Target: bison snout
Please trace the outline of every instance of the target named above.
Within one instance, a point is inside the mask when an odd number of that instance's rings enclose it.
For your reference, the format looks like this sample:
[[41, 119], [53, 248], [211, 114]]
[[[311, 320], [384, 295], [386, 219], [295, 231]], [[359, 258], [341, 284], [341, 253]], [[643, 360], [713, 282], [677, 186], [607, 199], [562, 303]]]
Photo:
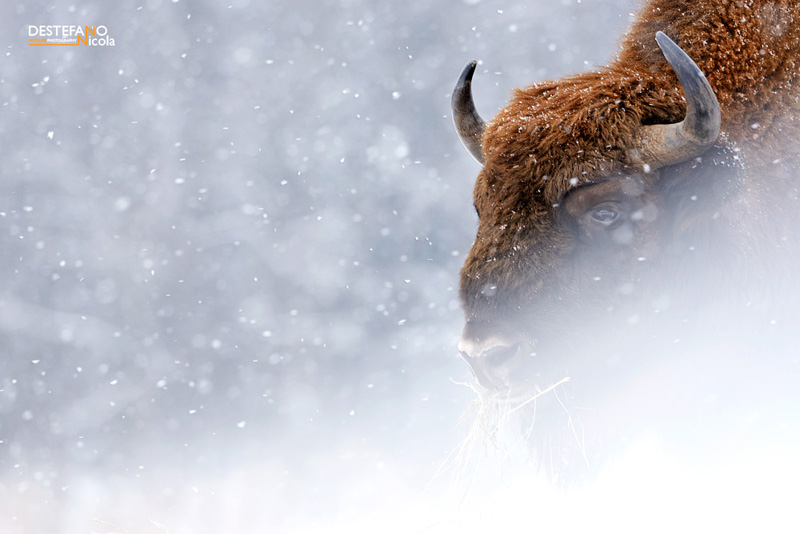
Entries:
[[458, 349], [461, 356], [469, 365], [479, 384], [483, 387], [490, 390], [508, 390], [512, 385], [511, 378], [513, 369], [518, 363], [524, 343], [501, 338], [492, 337], [487, 339], [463, 338], [458, 345]]

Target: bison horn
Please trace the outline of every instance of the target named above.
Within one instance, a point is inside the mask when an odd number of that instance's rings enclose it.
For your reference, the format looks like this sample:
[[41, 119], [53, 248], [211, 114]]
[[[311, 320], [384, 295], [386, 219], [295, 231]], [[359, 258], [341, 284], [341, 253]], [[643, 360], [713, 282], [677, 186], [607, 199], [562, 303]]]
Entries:
[[655, 168], [686, 161], [703, 153], [711, 147], [717, 140], [720, 128], [720, 107], [712, 88], [703, 73], [690, 57], [664, 33], [660, 31], [656, 33], [656, 40], [666, 59], [676, 74], [684, 91], [686, 102], [686, 117], [682, 122], [673, 124], [644, 126], [640, 131], [637, 141], [629, 154], [634, 162], [646, 167]]
[[451, 105], [455, 127], [463, 144], [477, 161], [483, 164], [484, 160], [481, 148], [481, 142], [484, 129], [484, 122], [476, 110], [473, 100], [471, 88], [472, 79], [478, 62], [473, 60], [462, 71], [452, 95]]

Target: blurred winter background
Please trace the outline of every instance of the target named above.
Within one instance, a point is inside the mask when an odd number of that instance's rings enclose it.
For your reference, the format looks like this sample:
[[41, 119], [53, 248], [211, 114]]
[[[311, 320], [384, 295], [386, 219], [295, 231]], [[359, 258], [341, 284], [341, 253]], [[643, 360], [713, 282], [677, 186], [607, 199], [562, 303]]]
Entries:
[[[0, 170], [0, 529], [3, 533], [118, 532], [437, 532], [463, 529], [452, 494], [452, 457], [467, 430], [458, 420], [475, 393], [455, 383], [471, 378], [454, 349], [463, 321], [457, 300], [457, 273], [475, 232], [470, 190], [478, 168], [452, 132], [449, 93], [464, 63], [481, 60], [475, 84], [476, 101], [484, 116], [492, 116], [514, 87], [603, 64], [616, 50], [616, 40], [629, 22], [634, 0], [472, 0], [395, 2], [387, 0], [200, 1], [176, 0], [5, 1], [0, 8], [3, 52], [0, 62]], [[28, 47], [28, 25], [106, 25], [115, 47]]]

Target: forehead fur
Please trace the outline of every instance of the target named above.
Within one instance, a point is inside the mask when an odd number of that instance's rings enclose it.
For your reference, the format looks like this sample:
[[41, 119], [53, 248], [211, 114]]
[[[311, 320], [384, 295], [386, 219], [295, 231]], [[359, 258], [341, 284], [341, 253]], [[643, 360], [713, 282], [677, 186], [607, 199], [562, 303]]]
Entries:
[[547, 82], [516, 90], [510, 103], [488, 124], [483, 140], [483, 151], [486, 159], [485, 174], [487, 180], [514, 183], [501, 183], [502, 190], [519, 189], [545, 203], [556, 203], [571, 187], [623, 171], [630, 165], [625, 151], [632, 143], [636, 131], [641, 125], [676, 121], [681, 119], [684, 110], [681, 89], [675, 85], [657, 84], [650, 73], [645, 74], [627, 69], [608, 69], [585, 73], [555, 82]]
[[[622, 41], [619, 57], [608, 67], [556, 81], [540, 83], [515, 92], [510, 102], [487, 126], [483, 139], [484, 171], [479, 179], [493, 190], [524, 197], [543, 208], [559, 201], [573, 186], [626, 170], [630, 164], [626, 152], [639, 126], [683, 120], [685, 106], [681, 87], [654, 40], [656, 31], [664, 31], [695, 60], [715, 90], [723, 112], [722, 129], [730, 142], [774, 153], [788, 135], [800, 134], [800, 122], [779, 110], [795, 110], [800, 97], [797, 52], [800, 47], [800, 3], [795, 0], [746, 0], [725, 3], [718, 0], [650, 0]], [[750, 128], [758, 124], [758, 135], [755, 139]]]

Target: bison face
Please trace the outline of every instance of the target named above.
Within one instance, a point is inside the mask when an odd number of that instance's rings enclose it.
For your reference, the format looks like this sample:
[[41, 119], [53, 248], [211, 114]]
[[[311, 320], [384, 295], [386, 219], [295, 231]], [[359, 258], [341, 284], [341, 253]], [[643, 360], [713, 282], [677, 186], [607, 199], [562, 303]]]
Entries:
[[495, 209], [508, 198], [494, 194], [483, 173], [476, 188], [476, 207], [480, 219], [477, 237], [461, 273], [460, 293], [467, 319], [459, 351], [472, 368], [479, 383], [506, 396], [527, 395], [533, 387], [541, 387], [541, 358], [564, 351], [563, 342], [588, 322], [623, 313], [627, 299], [638, 294], [637, 287], [648, 281], [658, 257], [657, 235], [660, 209], [651, 182], [654, 177], [642, 174], [624, 174], [588, 183], [569, 191], [548, 210]]
[[481, 385], [509, 397], [528, 396], [532, 390], [548, 386], [541, 369], [551, 366], [555, 355], [561, 360], [575, 330], [611, 315], [635, 322], [636, 318], [626, 307], [632, 296], [641, 297], [639, 287], [655, 276], [669, 217], [665, 210], [662, 171], [693, 159], [708, 151], [719, 137], [720, 108], [708, 82], [692, 60], [660, 31], [656, 38], [666, 58], [686, 96], [685, 105], [677, 95], [678, 85], [666, 87], [659, 82], [670, 77], [648, 75], [648, 71], [595, 72], [517, 92], [515, 100], [487, 125], [475, 111], [470, 88], [475, 62], [466, 67], [453, 95], [454, 122], [466, 147], [484, 166], [475, 184], [474, 201], [479, 218], [477, 236], [461, 272], [460, 296], [467, 320], [459, 350]]

